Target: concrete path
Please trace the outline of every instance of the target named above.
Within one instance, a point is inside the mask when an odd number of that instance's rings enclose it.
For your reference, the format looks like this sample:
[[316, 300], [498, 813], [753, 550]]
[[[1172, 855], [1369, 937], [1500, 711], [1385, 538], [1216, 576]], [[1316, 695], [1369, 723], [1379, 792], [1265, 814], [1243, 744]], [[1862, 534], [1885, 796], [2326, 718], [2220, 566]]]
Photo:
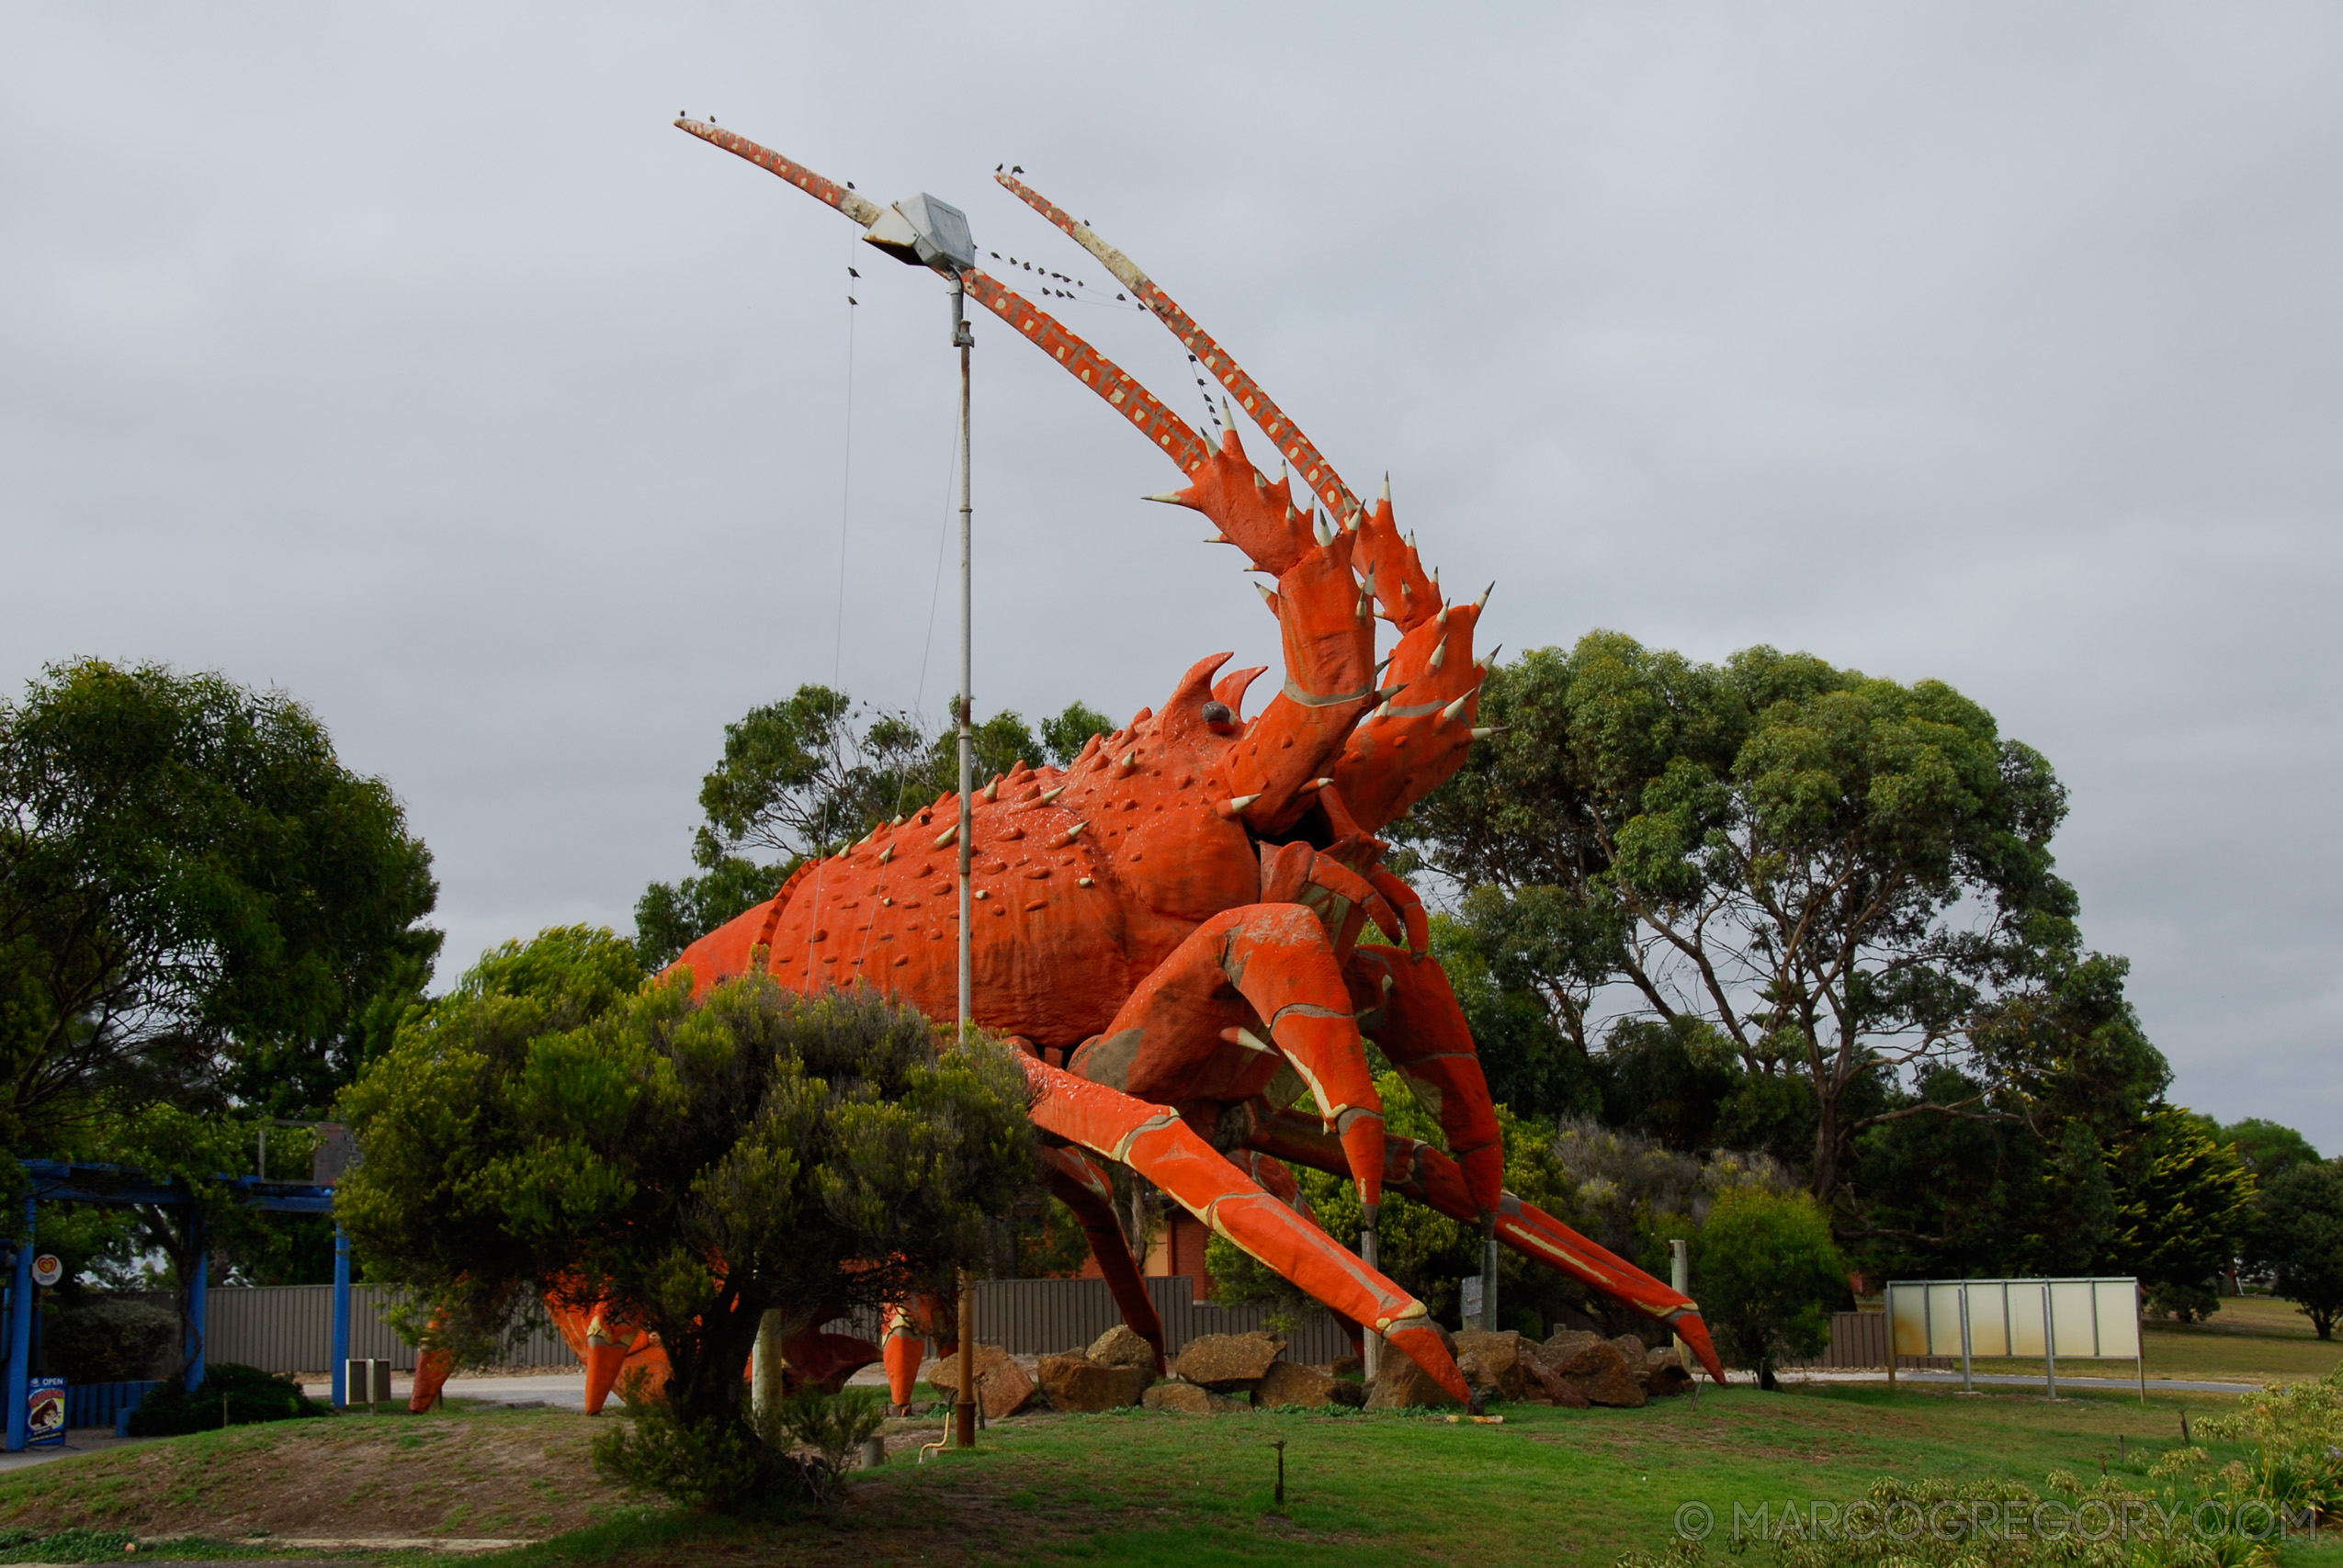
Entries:
[[65, 1444], [31, 1448], [16, 1453], [0, 1452], [0, 1473], [50, 1461], [99, 1452], [154, 1440], [142, 1438], [117, 1438], [111, 1427], [94, 1428], [69, 1428]]

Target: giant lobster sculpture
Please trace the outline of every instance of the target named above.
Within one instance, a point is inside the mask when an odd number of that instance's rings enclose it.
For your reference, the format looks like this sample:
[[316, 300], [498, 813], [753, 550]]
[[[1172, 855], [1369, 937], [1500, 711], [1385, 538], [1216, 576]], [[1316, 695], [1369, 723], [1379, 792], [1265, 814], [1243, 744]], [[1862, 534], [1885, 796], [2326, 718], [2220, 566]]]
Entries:
[[[1427, 916], [1375, 834], [1457, 771], [1476, 738], [1477, 604], [1451, 603], [1396, 525], [1388, 494], [1365, 506], [1269, 396], [1129, 259], [1011, 175], [1001, 182], [1087, 249], [1172, 331], [1302, 478], [1272, 479], [1249, 460], [1232, 427], [1215, 446], [1043, 309], [978, 268], [962, 273], [966, 292], [1087, 385], [1185, 476], [1184, 488], [1153, 498], [1197, 510], [1275, 586], [1262, 591], [1282, 637], [1283, 678], [1265, 706], [1248, 718], [1244, 697], [1262, 669], [1221, 672], [1228, 653], [1194, 663], [1162, 701], [1060, 769], [1018, 767], [984, 786], [972, 817], [974, 1017], [1024, 1049], [1047, 1179], [1082, 1225], [1126, 1319], [1161, 1351], [1160, 1330], [1115, 1216], [1100, 1161], [1121, 1162], [1302, 1290], [1409, 1357], [1461, 1401], [1471, 1394], [1421, 1303], [1318, 1227], [1296, 1204], [1296, 1163], [1354, 1180], [1370, 1230], [1386, 1190], [1400, 1192], [1668, 1324], [1723, 1377], [1695, 1303], [1502, 1189], [1500, 1132], [1466, 1021], [1440, 964], [1427, 953]], [[701, 990], [761, 963], [792, 989], [870, 986], [900, 995], [940, 1020], [956, 1013], [956, 807], [951, 795], [794, 874], [778, 896], [697, 942], [677, 961]], [[1371, 1039], [1439, 1117], [1446, 1150], [1388, 1134], [1364, 1051]], [[870, 225], [883, 209], [778, 154], [707, 123], [679, 125]], [[808, 1332], [790, 1343], [789, 1359], [825, 1382], [881, 1357], [867, 1342]], [[599, 1398], [623, 1361], [652, 1351], [598, 1324], [572, 1323]], [[897, 1314], [886, 1357], [898, 1404], [908, 1399], [920, 1351]], [[1375, 647], [1378, 616], [1398, 633], [1381, 674]]]

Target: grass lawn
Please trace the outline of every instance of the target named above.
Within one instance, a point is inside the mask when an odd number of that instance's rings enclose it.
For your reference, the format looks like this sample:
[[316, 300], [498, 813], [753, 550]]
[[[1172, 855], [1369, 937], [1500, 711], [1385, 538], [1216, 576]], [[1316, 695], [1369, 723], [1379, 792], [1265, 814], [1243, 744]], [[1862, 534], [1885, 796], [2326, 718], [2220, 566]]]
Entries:
[[[2224, 1298], [2211, 1322], [2188, 1325], [2167, 1321], [2144, 1323], [2142, 1339], [2148, 1379], [2303, 1380], [2323, 1376], [2343, 1361], [2343, 1341], [2319, 1341], [2306, 1318], [2290, 1303], [2263, 1297]], [[2129, 1379], [2135, 1374], [2133, 1360], [2100, 1361], [2061, 1355], [2061, 1372]], [[2039, 1359], [2006, 1360], [1978, 1359], [1974, 1369], [2040, 1376], [2043, 1365]]]
[[[345, 1418], [201, 1436], [38, 1467], [0, 1478], [0, 1525], [110, 1528], [233, 1539], [256, 1523], [278, 1536], [560, 1534], [521, 1551], [470, 1561], [503, 1568], [575, 1564], [984, 1562], [1223, 1564], [1608, 1563], [1622, 1551], [1662, 1546], [1681, 1504], [1705, 1502], [1728, 1527], [1734, 1506], [1854, 1499], [1881, 1474], [2017, 1479], [2039, 1489], [2054, 1468], [2094, 1477], [2102, 1461], [2145, 1486], [2147, 1464], [2178, 1441], [2180, 1409], [2201, 1417], [2233, 1403], [2222, 1396], [2088, 1394], [2048, 1403], [2034, 1395], [1839, 1384], [1766, 1393], [1737, 1387], [1624, 1412], [1509, 1407], [1504, 1426], [1449, 1425], [1438, 1418], [1259, 1413], [1208, 1418], [1147, 1414], [1023, 1416], [991, 1426], [975, 1454], [948, 1453], [922, 1467], [909, 1451], [858, 1479], [839, 1513], [785, 1525], [720, 1525], [631, 1506], [595, 1479], [583, 1455], [589, 1420], [556, 1411]], [[1289, 1495], [1282, 1508], [1272, 1498], [1277, 1438], [1285, 1439]], [[2343, 1551], [2295, 1546], [2287, 1561], [2343, 1568]], [[901, 1439], [933, 1434], [928, 1423], [902, 1424]]]

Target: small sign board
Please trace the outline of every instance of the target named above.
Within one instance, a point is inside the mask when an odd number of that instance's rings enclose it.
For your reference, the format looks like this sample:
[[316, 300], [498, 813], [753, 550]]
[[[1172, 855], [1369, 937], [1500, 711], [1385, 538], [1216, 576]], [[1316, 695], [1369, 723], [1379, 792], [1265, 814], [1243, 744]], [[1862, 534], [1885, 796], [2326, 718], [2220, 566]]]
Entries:
[[1482, 1275], [1463, 1277], [1461, 1283], [1460, 1317], [1466, 1325], [1477, 1326], [1484, 1309], [1484, 1291]]
[[35, 1378], [30, 1380], [28, 1400], [27, 1441], [28, 1446], [63, 1445], [66, 1436], [66, 1381], [61, 1378]]
[[62, 1260], [54, 1254], [42, 1254], [36, 1257], [31, 1265], [31, 1277], [36, 1285], [45, 1288], [54, 1286], [61, 1280], [62, 1273]]

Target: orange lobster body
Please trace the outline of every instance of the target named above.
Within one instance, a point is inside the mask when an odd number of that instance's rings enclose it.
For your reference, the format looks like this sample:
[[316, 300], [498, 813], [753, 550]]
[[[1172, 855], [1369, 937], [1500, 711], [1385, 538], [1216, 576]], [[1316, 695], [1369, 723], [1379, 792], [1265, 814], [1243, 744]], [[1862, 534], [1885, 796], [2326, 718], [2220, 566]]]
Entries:
[[[1372, 1268], [1372, 1227], [1387, 1185], [1672, 1326], [1722, 1379], [1694, 1303], [1503, 1190], [1500, 1134], [1466, 1023], [1428, 945], [1421, 903], [1381, 862], [1388, 846], [1374, 835], [1454, 773], [1468, 752], [1482, 674], [1472, 648], [1481, 604], [1449, 604], [1396, 525], [1388, 494], [1364, 506], [1263, 390], [1130, 261], [1013, 178], [1002, 182], [1087, 248], [1174, 332], [1301, 474], [1307, 492], [1256, 470], [1232, 430], [1214, 446], [1046, 311], [973, 267], [957, 275], [968, 294], [1066, 367], [1183, 469], [1187, 485], [1161, 500], [1201, 512], [1273, 587], [1262, 590], [1282, 642], [1283, 682], [1252, 718], [1242, 708], [1258, 668], [1220, 675], [1227, 653], [1194, 663], [1155, 710], [1091, 744], [1069, 769], [1018, 767], [984, 786], [971, 818], [971, 940], [975, 1021], [1024, 1048], [1045, 1174], [1083, 1227], [1126, 1319], [1161, 1350], [1160, 1334], [1114, 1212], [1101, 1159], [1127, 1164], [1226, 1236], [1468, 1399], [1471, 1393], [1420, 1302]], [[940, 1021], [957, 1011], [959, 813], [949, 795], [796, 873], [779, 895], [692, 944], [677, 962], [698, 991], [758, 967], [801, 992], [864, 985], [901, 996]], [[1319, 1230], [1296, 1203], [1293, 1162], [1346, 1174], [1357, 1184], [1369, 1227], [1361, 1257]], [[1441, 1121], [1445, 1150], [1387, 1134], [1364, 1047], [1372, 1039]], [[883, 209], [786, 158], [709, 125], [678, 123], [870, 225]], [[808, 1331], [787, 1351], [809, 1377], [832, 1383], [881, 1351]], [[598, 1405], [620, 1363], [656, 1357], [655, 1346], [622, 1332], [591, 1345], [589, 1405]], [[905, 1310], [890, 1314], [885, 1359], [900, 1404], [921, 1359]], [[1386, 666], [1376, 665], [1376, 620], [1398, 633]], [[592, 1342], [586, 1314], [570, 1314], [575, 1339]]]

